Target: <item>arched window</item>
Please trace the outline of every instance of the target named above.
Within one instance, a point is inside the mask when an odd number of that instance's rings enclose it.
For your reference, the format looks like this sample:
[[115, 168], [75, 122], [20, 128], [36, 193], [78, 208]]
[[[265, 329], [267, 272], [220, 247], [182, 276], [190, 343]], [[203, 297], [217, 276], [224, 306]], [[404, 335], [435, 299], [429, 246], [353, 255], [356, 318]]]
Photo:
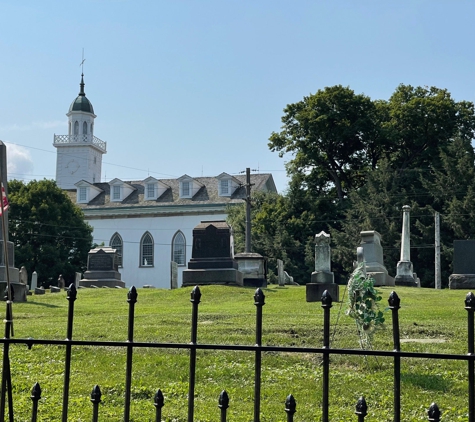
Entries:
[[79, 125], [78, 121], [75, 121], [74, 126], [74, 135], [78, 135], [79, 133]]
[[93, 134], [93, 123], [91, 123], [90, 128], [90, 132], [92, 136]]
[[71, 122], [69, 122], [68, 125], [68, 134], [71, 135], [72, 134], [71, 131]]
[[185, 238], [182, 232], [178, 231], [174, 236], [172, 242], [172, 261], [176, 262], [179, 265], [185, 265], [186, 261], [186, 257], [185, 253], [186, 243]]
[[123, 267], [123, 241], [121, 237], [118, 233], [115, 233], [112, 237], [110, 241], [110, 247], [114, 249], [116, 249], [117, 255], [117, 262], [119, 267]]
[[140, 266], [154, 266], [153, 256], [154, 258], [154, 244], [153, 239], [150, 233], [146, 232], [143, 236], [140, 243]]
[[87, 135], [87, 122], [83, 122], [83, 134], [86, 135]]

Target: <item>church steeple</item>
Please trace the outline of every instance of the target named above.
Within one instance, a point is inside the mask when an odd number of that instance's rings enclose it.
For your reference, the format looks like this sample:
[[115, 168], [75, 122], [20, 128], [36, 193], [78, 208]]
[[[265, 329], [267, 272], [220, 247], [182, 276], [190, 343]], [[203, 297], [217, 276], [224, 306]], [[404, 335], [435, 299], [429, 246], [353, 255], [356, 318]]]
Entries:
[[81, 76], [80, 89], [79, 96], [85, 96], [84, 85], [85, 87], [84, 79], [84, 75], [82, 72]]

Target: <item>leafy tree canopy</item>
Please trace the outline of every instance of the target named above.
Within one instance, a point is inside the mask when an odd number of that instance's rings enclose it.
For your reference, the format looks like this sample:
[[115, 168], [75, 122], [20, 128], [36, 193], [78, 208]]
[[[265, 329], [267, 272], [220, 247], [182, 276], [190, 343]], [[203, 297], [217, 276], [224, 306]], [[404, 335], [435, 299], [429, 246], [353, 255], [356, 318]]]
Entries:
[[45, 285], [55, 285], [60, 274], [62, 274], [67, 283], [74, 282], [75, 272], [84, 272], [87, 260], [87, 256], [92, 244], [92, 227], [85, 222], [83, 213], [55, 183], [51, 180], [32, 181], [26, 184], [22, 181], [12, 180], [8, 184], [10, 206], [9, 215], [9, 222], [10, 240], [15, 244], [15, 264], [18, 268], [24, 265], [30, 275], [35, 270], [38, 274], [38, 283]]

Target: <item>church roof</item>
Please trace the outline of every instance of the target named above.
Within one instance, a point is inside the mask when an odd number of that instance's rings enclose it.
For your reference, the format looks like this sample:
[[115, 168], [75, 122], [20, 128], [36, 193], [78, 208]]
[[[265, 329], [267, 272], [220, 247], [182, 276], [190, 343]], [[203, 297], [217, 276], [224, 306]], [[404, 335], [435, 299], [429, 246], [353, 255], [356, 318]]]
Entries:
[[[111, 189], [109, 183], [95, 183], [92, 185], [103, 191], [87, 204], [80, 203], [76, 204], [88, 215], [88, 211], [100, 212], [107, 214], [114, 209], [135, 210], [134, 214], [142, 208], [150, 212], [153, 207], [160, 214], [170, 208], [176, 210], [182, 208], [198, 208], [210, 206], [225, 207], [229, 204], [241, 204], [246, 195], [245, 175], [233, 176], [242, 184], [229, 196], [220, 196], [218, 190], [218, 179], [214, 177], [198, 177], [193, 179], [202, 185], [196, 194], [191, 198], [180, 197], [180, 184], [179, 179], [157, 179], [161, 184], [169, 187], [155, 200], [148, 200], [145, 196], [145, 181], [132, 181], [126, 182], [136, 189], [121, 202], [111, 201]], [[252, 191], [277, 192], [273, 178], [271, 174], [251, 174]], [[73, 202], [76, 202], [76, 190], [68, 190], [67, 192]]]
[[77, 97], [71, 104], [70, 109], [69, 107], [69, 112], [77, 111], [90, 113], [94, 115], [94, 112], [92, 104], [87, 98], [84, 91], [84, 82], [83, 73], [81, 76], [80, 91]]

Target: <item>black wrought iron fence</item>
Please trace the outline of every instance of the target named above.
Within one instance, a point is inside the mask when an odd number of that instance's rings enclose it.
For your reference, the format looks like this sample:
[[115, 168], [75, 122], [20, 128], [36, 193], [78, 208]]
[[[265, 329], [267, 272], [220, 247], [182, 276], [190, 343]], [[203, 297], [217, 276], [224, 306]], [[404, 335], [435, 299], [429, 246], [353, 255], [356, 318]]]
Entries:
[[[135, 287], [130, 288], [127, 295], [129, 305], [127, 341], [95, 341], [73, 340], [74, 303], [77, 297], [76, 285], [71, 284], [67, 291], [67, 299], [69, 303], [67, 326], [67, 336], [66, 340], [24, 339], [11, 338], [11, 305], [7, 304], [7, 313], [5, 321], [5, 337], [0, 340], [4, 347], [2, 381], [0, 403], [0, 420], [4, 422], [6, 406], [8, 401], [8, 421], [13, 422], [14, 418], [10, 371], [9, 348], [10, 344], [25, 344], [30, 348], [34, 345], [56, 345], [65, 346], [65, 363], [62, 408], [62, 421], [67, 422], [68, 416], [71, 352], [72, 346], [123, 347], [127, 350], [125, 385], [124, 421], [128, 422], [130, 418], [132, 367], [134, 349], [143, 348], [180, 349], [189, 350], [188, 422], [193, 422], [196, 372], [196, 350], [248, 351], [254, 353], [254, 409], [253, 422], [259, 422], [261, 417], [261, 356], [263, 352], [310, 353], [322, 355], [323, 376], [322, 383], [322, 422], [329, 422], [330, 355], [359, 355], [392, 357], [394, 370], [394, 389], [393, 421], [401, 422], [401, 402], [400, 391], [402, 358], [417, 358], [468, 361], [468, 386], [467, 390], [468, 404], [468, 422], [475, 422], [475, 385], [474, 364], [475, 360], [474, 329], [475, 295], [468, 292], [465, 301], [465, 308], [468, 314], [468, 351], [467, 355], [453, 354], [439, 354], [401, 351], [398, 315], [400, 300], [395, 292], [391, 293], [388, 300], [391, 312], [394, 350], [390, 351], [363, 350], [330, 348], [330, 311], [332, 307], [332, 298], [326, 290], [322, 296], [322, 307], [324, 311], [323, 344], [322, 348], [285, 346], [262, 346], [262, 309], [265, 303], [265, 295], [261, 289], [257, 289], [254, 296], [254, 304], [256, 308], [256, 322], [255, 345], [198, 344], [198, 309], [201, 298], [200, 288], [196, 286], [191, 293], [192, 314], [191, 321], [191, 343], [155, 343], [134, 341], [134, 315], [137, 293]], [[90, 397], [92, 405], [92, 421], [100, 421], [99, 406], [101, 402], [101, 390], [97, 384], [92, 390]], [[226, 391], [222, 391], [218, 397], [217, 412], [221, 422], [227, 421], [227, 410], [229, 406], [229, 397]], [[36, 382], [31, 391], [32, 408], [31, 421], [37, 421], [39, 402], [41, 398], [41, 386]], [[162, 391], [158, 389], [151, 403], [155, 408], [155, 421], [162, 421], [162, 409], [165, 403]], [[297, 405], [294, 397], [290, 395], [286, 397], [283, 409], [289, 422], [294, 421]], [[355, 405], [355, 421], [364, 422], [368, 409], [365, 398], [361, 397]], [[427, 420], [436, 422], [441, 420], [441, 412], [436, 403], [432, 403], [427, 411]]]

